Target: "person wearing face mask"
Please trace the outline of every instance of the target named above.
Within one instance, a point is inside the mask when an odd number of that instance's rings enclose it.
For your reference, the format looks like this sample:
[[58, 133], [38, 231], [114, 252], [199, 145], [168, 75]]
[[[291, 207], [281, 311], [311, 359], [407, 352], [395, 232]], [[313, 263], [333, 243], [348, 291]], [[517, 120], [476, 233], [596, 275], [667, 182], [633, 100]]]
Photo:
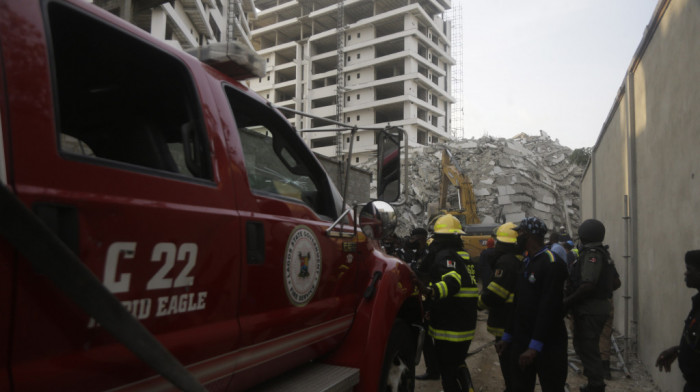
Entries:
[[[479, 309], [488, 309], [487, 331], [495, 337], [496, 342], [500, 341], [513, 311], [513, 304], [515, 288], [523, 257], [516, 244], [518, 235], [514, 229], [516, 226], [512, 221], [499, 226], [497, 230], [493, 257], [495, 258], [493, 278], [480, 294], [478, 303]], [[510, 392], [514, 390], [511, 384], [508, 356], [508, 351], [498, 357], [506, 387], [505, 392]]]
[[509, 359], [510, 383], [514, 391], [533, 392], [538, 377], [542, 392], [564, 392], [567, 373], [567, 354], [568, 338], [564, 322], [563, 291], [568, 272], [565, 263], [559, 261], [545, 245], [544, 240], [547, 230], [546, 224], [536, 217], [524, 218], [514, 230], [519, 234], [516, 242], [520, 251], [527, 252], [518, 275], [515, 292], [513, 314], [502, 338], [495, 346], [499, 355], [507, 354]]

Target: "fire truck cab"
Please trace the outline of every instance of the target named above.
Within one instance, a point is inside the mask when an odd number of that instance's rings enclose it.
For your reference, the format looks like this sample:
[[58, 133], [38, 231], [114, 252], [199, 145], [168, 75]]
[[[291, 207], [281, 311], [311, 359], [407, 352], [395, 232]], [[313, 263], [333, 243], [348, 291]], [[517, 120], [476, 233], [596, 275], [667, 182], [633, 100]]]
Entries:
[[420, 305], [410, 267], [380, 250], [377, 237], [396, 220], [388, 203], [371, 202], [360, 213], [347, 209], [340, 195], [314, 155], [279, 111], [235, 79], [83, 0], [0, 0], [0, 245], [0, 390], [205, 390], [232, 391], [266, 387], [265, 381], [321, 363], [328, 372], [350, 374], [347, 388], [361, 391], [384, 390], [398, 368], [402, 390], [413, 390], [413, 370], [419, 338]]

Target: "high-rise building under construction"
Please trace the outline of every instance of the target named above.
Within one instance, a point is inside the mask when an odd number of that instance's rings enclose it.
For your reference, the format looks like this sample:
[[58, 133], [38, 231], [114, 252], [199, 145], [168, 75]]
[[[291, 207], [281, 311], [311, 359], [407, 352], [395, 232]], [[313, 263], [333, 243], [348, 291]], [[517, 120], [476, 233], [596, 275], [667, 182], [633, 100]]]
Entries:
[[461, 69], [453, 56], [460, 53], [461, 48], [452, 49], [452, 38], [459, 29], [459, 4], [452, 10], [451, 0], [106, 0], [86, 0], [119, 15], [174, 46], [187, 50], [214, 43], [237, 40], [251, 47], [265, 59], [267, 72], [264, 77], [247, 81], [250, 87], [276, 105], [345, 123], [359, 128], [354, 134], [320, 130], [337, 127], [316, 119], [284, 112], [298, 130], [313, 130], [302, 135], [306, 143], [319, 154], [344, 160], [353, 137], [353, 164], [360, 164], [376, 154], [375, 132], [364, 128], [398, 126], [407, 131], [409, 145], [438, 143], [459, 135], [460, 122], [459, 104], [453, 106], [461, 91], [461, 76], [452, 73]]
[[359, 130], [353, 135], [349, 133], [320, 132], [325, 128], [338, 128], [322, 121], [289, 113], [288, 118], [298, 129], [312, 130], [303, 134], [304, 139], [317, 153], [340, 158], [347, 152], [353, 137], [354, 165], [375, 155], [376, 147], [374, 131], [361, 129], [367, 127], [399, 126], [406, 131], [411, 145], [437, 143], [452, 138], [451, 106], [454, 102], [451, 83], [454, 60], [451, 56], [451, 25], [443, 17], [452, 4], [449, 0], [255, 0], [256, 16], [250, 19], [250, 40], [255, 50], [265, 59], [267, 75], [250, 81], [250, 87], [276, 105], [357, 126]]

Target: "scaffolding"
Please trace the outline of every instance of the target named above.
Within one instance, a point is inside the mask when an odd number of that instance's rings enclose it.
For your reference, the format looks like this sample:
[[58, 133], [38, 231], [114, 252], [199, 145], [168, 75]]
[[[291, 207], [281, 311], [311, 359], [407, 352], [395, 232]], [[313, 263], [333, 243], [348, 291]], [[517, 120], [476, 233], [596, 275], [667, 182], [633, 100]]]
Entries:
[[464, 138], [464, 126], [463, 122], [464, 112], [462, 87], [463, 75], [463, 65], [464, 61], [462, 39], [463, 41], [462, 21], [463, 17], [461, 0], [452, 3], [452, 8], [445, 13], [445, 17], [451, 24], [451, 54], [456, 63], [452, 68], [451, 87], [451, 95], [455, 98], [455, 102], [451, 108], [451, 120], [450, 133], [453, 138]]
[[[344, 0], [340, 0], [337, 4], [337, 66], [336, 89], [336, 122], [343, 122], [344, 90], [344, 44], [345, 40], [344, 9]], [[336, 134], [336, 156], [337, 162], [341, 163], [343, 154], [343, 135], [339, 130]], [[338, 178], [343, 178], [343, 164], [338, 164]]]

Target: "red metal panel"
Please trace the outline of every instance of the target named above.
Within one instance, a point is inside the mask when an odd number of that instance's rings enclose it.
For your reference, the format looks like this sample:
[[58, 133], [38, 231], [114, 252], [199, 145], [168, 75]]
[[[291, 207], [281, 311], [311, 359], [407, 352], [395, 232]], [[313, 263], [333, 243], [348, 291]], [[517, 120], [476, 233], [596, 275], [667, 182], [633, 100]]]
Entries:
[[[12, 176], [18, 196], [31, 208], [40, 203], [67, 207], [76, 210], [79, 232], [78, 255], [88, 267], [183, 364], [192, 364], [229, 352], [238, 346], [237, 312], [241, 232], [233, 185], [237, 172], [228, 170], [221, 135], [213, 135], [210, 147], [214, 156], [214, 181], [210, 184], [175, 179], [148, 172], [65, 159], [58, 154], [48, 55], [39, 2], [13, 1], [11, 9], [23, 12], [9, 15], [12, 27], [0, 23], [9, 102], [8, 116], [13, 168]], [[102, 390], [152, 376], [154, 372], [123, 347], [71, 303], [43, 277], [36, 274], [25, 260], [20, 260], [16, 275], [17, 288], [12, 357], [13, 383], [18, 390], [45, 390], [60, 386], [65, 390]], [[135, 34], [144, 34], [101, 11], [95, 11]], [[219, 117], [210, 107], [204, 118], [209, 126]], [[200, 85], [207, 87], [206, 74], [194, 68]], [[96, 7], [75, 1], [76, 6], [92, 10]], [[0, 302], [6, 304], [5, 286], [3, 281]], [[2, 336], [8, 336], [7, 329], [0, 324]], [[193, 61], [183, 53], [182, 62]], [[2, 269], [6, 269], [7, 257], [3, 257]]]

